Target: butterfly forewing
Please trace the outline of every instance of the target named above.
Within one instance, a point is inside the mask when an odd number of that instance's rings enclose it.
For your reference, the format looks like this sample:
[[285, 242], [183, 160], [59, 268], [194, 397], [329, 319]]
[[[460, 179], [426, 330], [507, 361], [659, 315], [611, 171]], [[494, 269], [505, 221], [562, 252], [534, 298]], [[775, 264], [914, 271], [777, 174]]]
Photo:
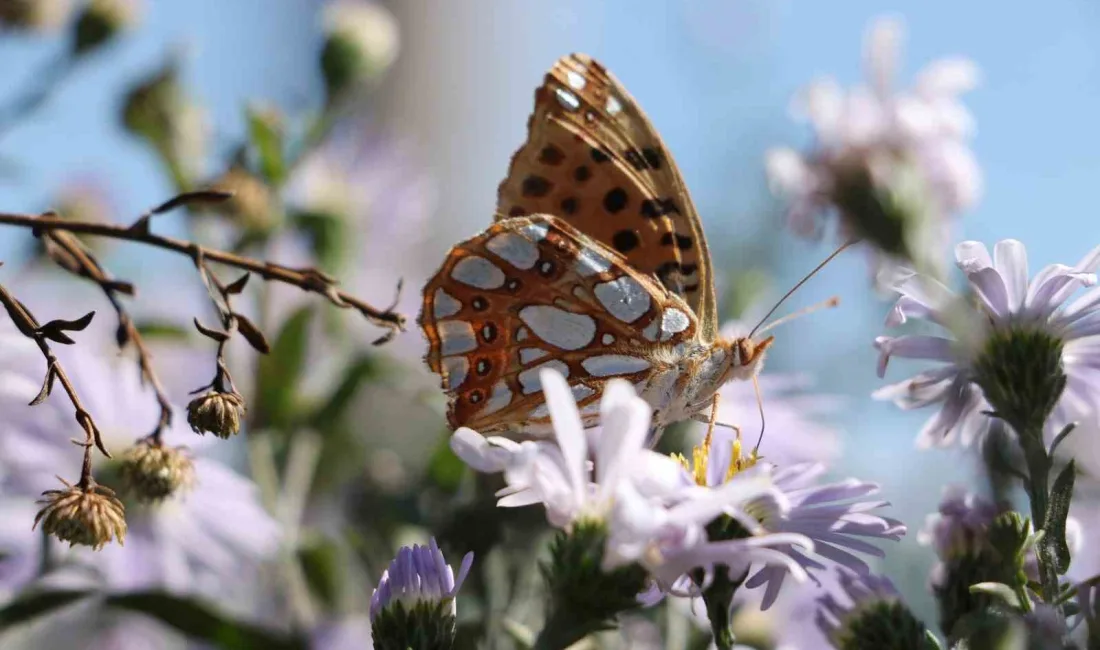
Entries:
[[486, 231], [454, 247], [442, 267], [426, 286], [420, 323], [429, 341], [428, 365], [441, 376], [451, 402], [448, 415], [451, 426], [467, 426], [483, 432], [544, 433], [549, 430], [548, 414], [538, 377], [541, 368], [555, 368], [567, 378], [587, 423], [594, 423], [598, 399], [605, 383], [615, 376], [642, 382], [663, 363], [660, 352], [694, 339], [698, 325], [690, 306], [646, 274], [634, 270], [621, 256], [557, 218], [544, 214], [500, 220]]
[[716, 331], [715, 301], [708, 249], [697, 214], [675, 164], [652, 125], [625, 88], [598, 63], [585, 55], [575, 54], [559, 59], [538, 89], [526, 143], [514, 154], [509, 171], [499, 190], [498, 218], [543, 212], [559, 216], [590, 237], [621, 253], [629, 265], [643, 273], [656, 275], [669, 290], [683, 297], [699, 316], [705, 339], [712, 339]]

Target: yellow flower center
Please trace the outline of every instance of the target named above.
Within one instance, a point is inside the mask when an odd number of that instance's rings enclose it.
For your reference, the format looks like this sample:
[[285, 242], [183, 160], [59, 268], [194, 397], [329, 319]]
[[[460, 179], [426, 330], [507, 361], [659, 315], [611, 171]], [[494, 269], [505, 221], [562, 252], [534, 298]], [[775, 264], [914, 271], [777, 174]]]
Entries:
[[[707, 487], [708, 468], [713, 441], [712, 430], [707, 433], [703, 441], [692, 449], [692, 458], [690, 462], [683, 454], [674, 454], [673, 458], [679, 461], [692, 476], [697, 485]], [[760, 458], [754, 448], [747, 457], [743, 455], [743, 448], [740, 431], [738, 429], [736, 437], [731, 443], [730, 462], [722, 482], [728, 482], [738, 473], [754, 466]]]

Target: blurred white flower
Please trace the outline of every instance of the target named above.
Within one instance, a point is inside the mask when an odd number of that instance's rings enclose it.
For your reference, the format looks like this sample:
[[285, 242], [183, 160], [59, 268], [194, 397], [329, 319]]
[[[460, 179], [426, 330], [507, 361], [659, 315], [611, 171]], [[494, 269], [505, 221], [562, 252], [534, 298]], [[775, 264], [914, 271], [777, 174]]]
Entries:
[[361, 83], [376, 78], [389, 68], [397, 57], [400, 45], [400, 35], [396, 19], [386, 8], [378, 4], [361, 0], [331, 0], [322, 10], [322, 26], [327, 38], [321, 62], [330, 97], [335, 97]]
[[[183, 411], [175, 411], [172, 427], [165, 432], [165, 445], [188, 444], [195, 453], [195, 488], [151, 506], [129, 501], [125, 512], [129, 528], [125, 546], [112, 544], [97, 552], [77, 548], [70, 551], [59, 544], [49, 545], [49, 561], [66, 558], [68, 570], [93, 569], [97, 585], [111, 591], [165, 589], [180, 593], [196, 593], [228, 603], [251, 584], [255, 569], [276, 551], [280, 537], [278, 525], [263, 508], [255, 484], [216, 460], [198, 454], [210, 444], [189, 432]], [[38, 391], [45, 363], [32, 341], [8, 333], [0, 337], [0, 410], [7, 415], [0, 425], [0, 484], [8, 497], [21, 497], [32, 503], [43, 490], [55, 488], [55, 474], [77, 476], [80, 466], [80, 451], [69, 440], [81, 433], [73, 418], [72, 407], [59, 390], [41, 406], [26, 406]], [[103, 359], [79, 347], [57, 351], [84, 404], [99, 425], [108, 449], [120, 453], [153, 429], [158, 413], [152, 393], [141, 386], [136, 365], [126, 358]], [[41, 539], [26, 523], [27, 563], [37, 567], [41, 561]], [[94, 471], [109, 485], [115, 462], [96, 455]], [[14, 571], [23, 580], [29, 572]]]
[[[1015, 240], [998, 241], [992, 257], [981, 242], [967, 241], [956, 246], [957, 265], [968, 277], [970, 301], [963, 301], [937, 280], [911, 272], [900, 273], [888, 283], [901, 296], [886, 318], [886, 327], [895, 327], [914, 319], [927, 321], [943, 329], [954, 338], [925, 335], [880, 336], [874, 343], [880, 352], [878, 374], [883, 376], [891, 356], [938, 361], [940, 366], [874, 392], [876, 399], [891, 400], [904, 410], [942, 404], [941, 410], [928, 421], [918, 436], [918, 446], [947, 445], [959, 440], [965, 446], [987, 435], [994, 421], [986, 412], [1000, 409], [1006, 416], [1014, 404], [991, 404], [988, 389], [1004, 390], [983, 379], [982, 368], [999, 368], [1006, 363], [1001, 382], [1041, 374], [1047, 365], [1060, 365], [1068, 380], [1047, 424], [1048, 436], [1064, 424], [1096, 412], [1100, 385], [1100, 289], [1092, 289], [1068, 305], [1064, 304], [1078, 289], [1096, 284], [1095, 270], [1100, 264], [1100, 246], [1092, 250], [1075, 266], [1049, 264], [1029, 280], [1027, 257], [1023, 244]], [[1056, 395], [1045, 376], [1026, 387], [1004, 386], [1019, 392], [1025, 407]], [[1014, 351], [1025, 348], [1022, 363]], [[1060, 348], [1060, 358], [1047, 358]]]
[[766, 168], [773, 188], [791, 201], [788, 216], [793, 230], [805, 236], [820, 237], [819, 216], [832, 211], [840, 216], [839, 230], [842, 238], [868, 240], [875, 248], [876, 265], [906, 260], [926, 269], [935, 263], [939, 249], [948, 241], [950, 218], [972, 206], [980, 195], [981, 174], [966, 141], [973, 131], [973, 119], [957, 97], [977, 84], [978, 68], [966, 59], [944, 59], [931, 63], [920, 72], [911, 90], [897, 90], [894, 77], [902, 26], [894, 20], [878, 20], [872, 25], [865, 43], [866, 84], [845, 91], [831, 78], [812, 83], [796, 101], [795, 112], [810, 122], [816, 135], [816, 149], [804, 155], [786, 147], [767, 152]]

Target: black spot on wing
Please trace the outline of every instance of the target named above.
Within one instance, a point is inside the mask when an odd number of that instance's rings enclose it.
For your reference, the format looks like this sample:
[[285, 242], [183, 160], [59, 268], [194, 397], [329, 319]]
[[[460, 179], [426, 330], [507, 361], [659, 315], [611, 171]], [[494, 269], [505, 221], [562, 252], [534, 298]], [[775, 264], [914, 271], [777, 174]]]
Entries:
[[628, 200], [627, 193], [621, 188], [616, 187], [606, 193], [603, 200], [603, 206], [608, 212], [614, 214], [619, 212], [626, 207]]

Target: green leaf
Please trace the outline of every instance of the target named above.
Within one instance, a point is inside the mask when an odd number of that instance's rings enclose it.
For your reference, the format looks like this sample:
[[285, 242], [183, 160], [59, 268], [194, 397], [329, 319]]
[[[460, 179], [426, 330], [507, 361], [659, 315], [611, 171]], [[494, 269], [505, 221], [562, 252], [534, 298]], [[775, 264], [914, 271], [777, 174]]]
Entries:
[[341, 590], [344, 564], [339, 547], [329, 539], [317, 538], [306, 542], [298, 549], [298, 558], [311, 592], [316, 596], [330, 609], [334, 608]]
[[354, 399], [363, 385], [380, 378], [382, 369], [377, 357], [370, 354], [361, 354], [345, 367], [343, 375], [332, 393], [328, 398], [313, 414], [310, 418], [310, 423], [314, 428], [323, 433], [330, 431], [333, 427], [341, 421], [350, 406], [354, 403]]
[[452, 494], [456, 492], [466, 472], [466, 466], [454, 453], [451, 449], [449, 436], [442, 436], [434, 450], [428, 464], [428, 475], [433, 483], [442, 490]]
[[94, 592], [88, 591], [45, 591], [43, 592], [27, 592], [0, 609], [0, 632], [12, 626], [33, 620], [89, 596]]
[[339, 272], [344, 262], [350, 239], [346, 220], [341, 215], [329, 212], [315, 211], [305, 211], [292, 214], [290, 218], [293, 225], [309, 239], [312, 250], [322, 269], [331, 273]]
[[141, 321], [135, 325], [140, 335], [144, 338], [150, 340], [155, 339], [177, 341], [183, 341], [189, 339], [189, 330], [176, 323], [167, 321]]
[[299, 309], [287, 319], [271, 347], [271, 353], [259, 358], [256, 413], [256, 424], [260, 427], [288, 427], [292, 425], [297, 411], [296, 390], [305, 366], [309, 327], [314, 311], [312, 307], [307, 306]]
[[191, 638], [204, 641], [224, 650], [251, 650], [258, 647], [267, 650], [304, 650], [308, 647], [305, 638], [285, 635], [231, 619], [211, 606], [196, 599], [177, 597], [161, 592], [137, 592], [107, 597], [106, 604], [113, 607], [142, 613], [158, 620], [178, 630]]
[[1071, 422], [1064, 427], [1055, 437], [1052, 443], [1048, 455], [1053, 458], [1060, 444], [1073, 432], [1077, 425], [1077, 422]]
[[283, 134], [277, 119], [269, 113], [259, 109], [249, 108], [247, 112], [247, 120], [251, 142], [258, 156], [259, 169], [263, 177], [274, 186], [278, 186], [285, 180], [287, 169], [284, 153], [284, 143]]
[[1066, 522], [1068, 517], [1075, 481], [1075, 462], [1071, 460], [1063, 469], [1055, 480], [1051, 490], [1050, 499], [1044, 530], [1055, 551], [1059, 576], [1065, 574], [1069, 567], [1071, 559], [1069, 546], [1066, 540]]
[[926, 630], [925, 635], [925, 642], [927, 647], [931, 650], [944, 650], [944, 646], [938, 637], [930, 630]]

